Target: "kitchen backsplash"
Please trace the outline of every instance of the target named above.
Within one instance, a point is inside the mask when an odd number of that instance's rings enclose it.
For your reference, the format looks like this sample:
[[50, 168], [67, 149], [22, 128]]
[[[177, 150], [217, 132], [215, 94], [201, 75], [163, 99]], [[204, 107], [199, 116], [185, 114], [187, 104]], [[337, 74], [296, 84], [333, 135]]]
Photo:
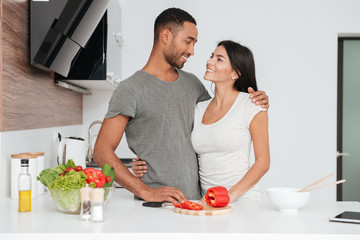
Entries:
[[25, 152], [45, 152], [45, 168], [56, 166], [56, 161], [58, 142], [56, 135], [58, 131], [64, 136], [79, 136], [84, 138], [82, 130], [82, 125], [74, 125], [72, 126], [68, 126], [52, 128], [48, 128], [16, 131], [0, 132], [0, 199], [6, 198], [10, 197], [10, 168], [11, 154], [15, 154]]

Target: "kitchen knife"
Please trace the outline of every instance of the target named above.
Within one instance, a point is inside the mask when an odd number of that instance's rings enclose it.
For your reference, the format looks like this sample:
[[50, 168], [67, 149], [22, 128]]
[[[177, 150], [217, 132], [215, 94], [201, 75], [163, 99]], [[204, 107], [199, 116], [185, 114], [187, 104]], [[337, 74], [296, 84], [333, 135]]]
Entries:
[[142, 206], [147, 207], [154, 207], [156, 208], [169, 206], [173, 206], [172, 203], [168, 202], [144, 202], [142, 205]]

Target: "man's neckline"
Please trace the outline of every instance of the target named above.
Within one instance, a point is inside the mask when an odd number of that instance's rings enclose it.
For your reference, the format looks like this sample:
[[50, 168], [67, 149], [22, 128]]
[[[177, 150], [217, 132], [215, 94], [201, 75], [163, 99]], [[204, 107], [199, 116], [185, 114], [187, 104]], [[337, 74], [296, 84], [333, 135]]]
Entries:
[[164, 83], [165, 83], [169, 84], [178, 82], [180, 78], [181, 72], [180, 73], [179, 69], [175, 68], [175, 72], [176, 71], [178, 75], [176, 80], [174, 81], [166, 81], [161, 79], [146, 71], [142, 69], [139, 70], [139, 71], [151, 76], [155, 79]]

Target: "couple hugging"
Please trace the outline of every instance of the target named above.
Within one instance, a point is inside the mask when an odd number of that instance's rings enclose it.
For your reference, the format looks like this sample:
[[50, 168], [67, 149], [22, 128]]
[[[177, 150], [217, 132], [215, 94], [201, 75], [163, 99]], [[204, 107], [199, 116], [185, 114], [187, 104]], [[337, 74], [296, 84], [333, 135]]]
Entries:
[[[182, 202], [188, 199], [195, 200], [201, 199], [209, 187], [222, 186], [228, 189], [231, 202], [239, 199], [262, 200], [263, 194], [256, 184], [268, 170], [270, 165], [268, 126], [268, 98], [263, 91], [257, 91], [254, 59], [251, 51], [246, 47], [232, 41], [221, 41], [212, 53], [206, 64], [205, 80], [210, 81], [215, 85], [214, 97], [212, 99], [201, 82], [194, 74], [181, 70], [189, 57], [193, 55], [198, 33], [195, 19], [187, 12], [177, 8], [169, 8], [162, 12], [155, 20], [153, 49], [146, 65], [127, 79], [120, 83], [113, 94], [94, 148], [94, 160], [101, 166], [107, 163], [115, 168], [115, 181], [145, 201], [159, 201]], [[132, 163], [135, 177], [114, 153], [125, 131], [129, 148], [137, 155], [139, 160]], [[250, 165], [251, 142], [253, 142], [255, 157], [255, 163]]]

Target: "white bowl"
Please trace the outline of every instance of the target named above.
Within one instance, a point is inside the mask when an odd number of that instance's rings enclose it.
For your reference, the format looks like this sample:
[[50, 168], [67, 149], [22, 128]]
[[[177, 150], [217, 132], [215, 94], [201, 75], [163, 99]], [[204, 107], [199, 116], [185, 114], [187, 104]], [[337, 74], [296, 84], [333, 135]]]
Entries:
[[309, 192], [297, 192], [300, 188], [268, 188], [266, 191], [268, 199], [272, 204], [278, 208], [280, 212], [285, 212], [287, 213], [296, 212], [308, 202], [310, 198], [311, 193]]

